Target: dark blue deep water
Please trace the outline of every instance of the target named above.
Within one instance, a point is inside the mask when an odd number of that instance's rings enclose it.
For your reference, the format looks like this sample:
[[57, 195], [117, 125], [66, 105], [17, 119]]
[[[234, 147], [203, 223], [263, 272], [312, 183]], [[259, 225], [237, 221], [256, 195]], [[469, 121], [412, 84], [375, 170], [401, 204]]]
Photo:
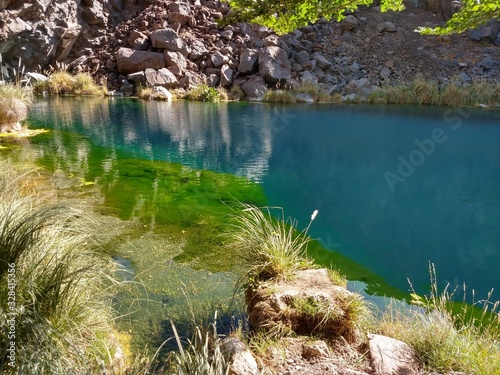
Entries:
[[[286, 214], [298, 219], [301, 227], [307, 226], [311, 214], [316, 208], [319, 213], [309, 233], [329, 248], [337, 250], [374, 271], [398, 288], [408, 290], [408, 278], [419, 292], [426, 292], [429, 283], [428, 262], [435, 263], [440, 284], [462, 285], [465, 281], [469, 290], [476, 289], [476, 299], [485, 297], [489, 290], [500, 286], [500, 110], [487, 110], [361, 105], [271, 105], [259, 103], [240, 103], [218, 104], [183, 102], [168, 103], [112, 99], [59, 98], [37, 101], [31, 111], [32, 127], [46, 127], [78, 133], [105, 147], [127, 150], [139, 158], [180, 162], [187, 166], [233, 173], [247, 177], [262, 184], [271, 205], [284, 207]], [[493, 297], [499, 299], [499, 291]]]

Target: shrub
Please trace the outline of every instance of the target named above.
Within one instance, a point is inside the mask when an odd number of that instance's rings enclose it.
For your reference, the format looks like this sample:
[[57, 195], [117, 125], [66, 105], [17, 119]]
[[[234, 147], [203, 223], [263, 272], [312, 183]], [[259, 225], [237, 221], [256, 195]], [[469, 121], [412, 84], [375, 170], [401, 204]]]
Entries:
[[[0, 184], [0, 296], [0, 372], [24, 374], [81, 374], [96, 371], [103, 365], [111, 366], [119, 347], [110, 323], [113, 318], [108, 292], [109, 282], [113, 269], [110, 261], [96, 251], [91, 238], [86, 232], [86, 225], [80, 213], [59, 207], [41, 206], [35, 198], [22, 196], [20, 192], [22, 188], [4, 163], [1, 167]], [[9, 366], [8, 350], [12, 339], [6, 335], [11, 327], [9, 320], [15, 318], [15, 369]], [[12, 290], [15, 301], [2, 297], [8, 295]], [[13, 279], [16, 283], [13, 290], [12, 283]]]

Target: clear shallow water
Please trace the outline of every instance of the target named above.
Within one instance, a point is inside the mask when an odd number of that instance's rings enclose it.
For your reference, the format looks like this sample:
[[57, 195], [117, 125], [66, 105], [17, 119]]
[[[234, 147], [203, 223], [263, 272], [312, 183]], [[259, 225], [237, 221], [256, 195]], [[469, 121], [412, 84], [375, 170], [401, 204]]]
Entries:
[[[31, 115], [31, 125], [78, 132], [101, 146], [129, 151], [138, 158], [179, 162], [190, 167], [233, 173], [250, 178], [263, 186], [270, 204], [284, 207], [286, 214], [298, 219], [300, 227], [305, 227], [313, 210], [318, 209], [319, 213], [309, 232], [330, 249], [336, 249], [379, 274], [396, 287], [407, 291], [409, 278], [418, 292], [428, 291], [428, 262], [436, 264], [439, 282], [460, 285], [464, 282], [482, 299], [491, 288], [500, 288], [500, 132], [500, 111], [454, 110], [422, 107], [299, 105], [278, 106], [255, 103], [233, 103], [227, 104], [147, 102], [115, 99], [58, 98], [50, 100], [41, 99], [34, 105]], [[81, 164], [85, 165], [85, 153], [83, 149]]]

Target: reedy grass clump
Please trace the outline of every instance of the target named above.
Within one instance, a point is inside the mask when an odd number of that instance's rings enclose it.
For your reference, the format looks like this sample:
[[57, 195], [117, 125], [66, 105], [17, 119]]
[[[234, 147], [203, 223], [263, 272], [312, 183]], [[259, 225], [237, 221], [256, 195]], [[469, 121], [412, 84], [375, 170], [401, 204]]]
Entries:
[[291, 279], [297, 270], [312, 266], [312, 262], [307, 253], [307, 245], [310, 240], [307, 234], [309, 226], [316, 216], [317, 210], [312, 214], [311, 221], [306, 229], [300, 232], [295, 229], [297, 222], [291, 219], [285, 219], [282, 208], [280, 218], [274, 218], [271, 214], [271, 208], [267, 207], [262, 210], [257, 207], [242, 203], [241, 213], [235, 216], [234, 221], [230, 225], [228, 237], [228, 246], [241, 256], [243, 262], [240, 279], [242, 285], [250, 285], [267, 279], [284, 280]]
[[458, 83], [460, 81], [453, 81], [441, 87], [436, 83], [419, 79], [415, 79], [412, 83], [396, 86], [389, 86], [373, 92], [368, 98], [368, 102], [375, 103], [433, 105], [460, 106], [472, 106], [479, 105], [500, 106], [500, 84], [495, 84], [482, 81], [475, 81], [469, 84]]
[[179, 352], [173, 352], [172, 369], [179, 375], [225, 375], [229, 374], [229, 362], [225, 357], [222, 351], [222, 341], [217, 332], [216, 316], [213, 323], [209, 324], [207, 328], [203, 329], [197, 325], [193, 341], [189, 340], [187, 349], [184, 349], [177, 331], [173, 322], [171, 323], [179, 350]]
[[74, 95], [88, 95], [97, 96], [106, 94], [106, 90], [95, 83], [95, 81], [89, 73], [80, 73], [73, 75], [66, 71], [60, 70], [61, 71], [56, 71], [49, 75], [48, 79], [44, 81], [38, 81], [34, 86], [35, 92], [41, 93], [45, 91], [53, 95], [69, 94]]
[[201, 101], [214, 102], [227, 101], [228, 99], [226, 90], [220, 87], [218, 88], [211, 87], [206, 84], [202, 84], [192, 88], [188, 91], [186, 95], [186, 99], [190, 100]]
[[[9, 170], [8, 164], [2, 162], [0, 178], [0, 296], [0, 372], [8, 374], [89, 374], [103, 368], [111, 369], [119, 349], [112, 325], [113, 314], [110, 304], [110, 288], [113, 269], [111, 262], [96, 251], [91, 236], [86, 233], [86, 224], [80, 213], [59, 207], [40, 206], [37, 199], [21, 195], [22, 186]], [[15, 316], [15, 368], [9, 366], [8, 351], [11, 339], [7, 335], [9, 327], [7, 320]], [[8, 304], [9, 278], [8, 273], [15, 273], [15, 304]]]
[[415, 349], [418, 357], [427, 371], [436, 371], [444, 373], [455, 372], [461, 372], [478, 375], [500, 375], [500, 325], [499, 302], [493, 303], [488, 300], [483, 300], [473, 304], [453, 302], [455, 290], [450, 292], [447, 286], [443, 292], [438, 291], [434, 266], [431, 266], [431, 291], [430, 296], [422, 297], [413, 294], [415, 306], [410, 309], [403, 309], [389, 308], [383, 316], [380, 328], [384, 334], [406, 342]]
[[5, 83], [0, 85], [0, 131], [16, 131], [21, 130], [21, 126], [20, 122], [25, 120], [27, 118], [28, 110], [32, 101], [31, 91], [17, 83], [14, 82], [10, 83]]
[[295, 96], [291, 91], [287, 90], [267, 90], [263, 97], [263, 101], [265, 102], [278, 103], [294, 103], [297, 101]]

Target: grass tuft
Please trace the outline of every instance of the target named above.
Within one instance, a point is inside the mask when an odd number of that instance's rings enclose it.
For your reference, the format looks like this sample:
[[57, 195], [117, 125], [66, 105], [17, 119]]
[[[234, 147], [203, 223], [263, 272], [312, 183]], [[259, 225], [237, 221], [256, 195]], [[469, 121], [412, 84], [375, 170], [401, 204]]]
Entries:
[[432, 264], [430, 268], [431, 280], [431, 294], [425, 298], [413, 294], [414, 300], [412, 309], [390, 307], [382, 318], [381, 329], [383, 333], [407, 343], [414, 348], [419, 358], [427, 371], [446, 373], [457, 372], [480, 375], [498, 375], [500, 367], [500, 325], [499, 302], [493, 303], [486, 299], [473, 304], [453, 302], [455, 291], [449, 291], [448, 286], [441, 294], [438, 290], [435, 270]]
[[79, 73], [76, 75], [72, 75], [66, 71], [62, 70], [52, 73], [47, 80], [37, 82], [34, 86], [35, 92], [41, 93], [45, 91], [53, 95], [60, 95], [64, 94], [77, 95], [86, 95], [97, 96], [105, 94], [105, 89], [96, 84], [90, 73]]
[[227, 101], [228, 99], [227, 92], [222, 88], [217, 88], [211, 87], [206, 84], [202, 84], [193, 88], [192, 88], [187, 92], [186, 97], [189, 100], [203, 101], [210, 102], [214, 102]]
[[[14, 299], [1, 298], [0, 303], [0, 372], [8, 374], [13, 373], [8, 359], [11, 337], [6, 336], [10, 328], [9, 320], [15, 318], [15, 374], [49, 374], [91, 373], [103, 367], [110, 369], [119, 354], [120, 349], [111, 324], [113, 320], [109, 291], [112, 285], [111, 275], [113, 271], [112, 263], [96, 250], [95, 243], [89, 235], [87, 223], [78, 212], [58, 207], [41, 206], [35, 198], [22, 196], [23, 187], [19, 185], [19, 180], [11, 173], [8, 165], [1, 164], [0, 182], [0, 295], [7, 296], [11, 293]], [[12, 279], [16, 285], [12, 289]]]
[[242, 210], [240, 214], [236, 215], [228, 233], [228, 246], [241, 256], [243, 262], [241, 276], [242, 285], [254, 284], [260, 281], [272, 279], [279, 280], [291, 279], [296, 271], [313, 265], [307, 254], [307, 245], [310, 239], [307, 235], [308, 226], [304, 231], [299, 232], [295, 229], [296, 221], [289, 219], [285, 220], [283, 210], [278, 220], [271, 215], [271, 208], [267, 207], [262, 210], [252, 205], [242, 204]]
[[0, 131], [12, 131], [21, 130], [20, 122], [25, 120], [27, 118], [28, 110], [32, 100], [31, 92], [25, 88], [16, 83], [7, 83], [0, 86]]
[[179, 375], [225, 375], [229, 374], [229, 362], [224, 356], [221, 349], [222, 341], [217, 332], [216, 319], [205, 330], [197, 326], [193, 341], [188, 340], [188, 348], [184, 349], [174, 324], [171, 320], [171, 324], [178, 347], [180, 352], [173, 352], [173, 365], [175, 373]]

